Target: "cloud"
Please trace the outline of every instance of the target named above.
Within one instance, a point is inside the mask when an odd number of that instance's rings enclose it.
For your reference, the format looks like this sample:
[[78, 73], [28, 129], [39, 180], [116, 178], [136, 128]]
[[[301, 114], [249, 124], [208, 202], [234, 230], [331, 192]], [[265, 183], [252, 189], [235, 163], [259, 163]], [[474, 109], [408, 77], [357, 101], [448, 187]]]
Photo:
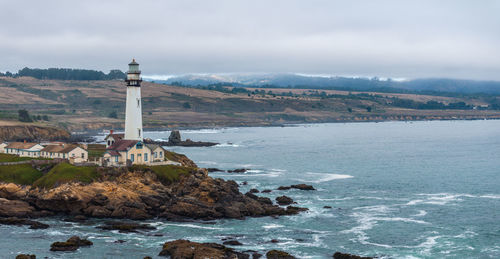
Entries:
[[293, 0], [263, 1], [218, 1], [189, 0], [179, 1], [100, 1], [96, 0], [78, 1], [49, 1], [3, 1], [0, 31], [0, 54], [2, 61], [0, 69], [14, 71], [23, 67], [68, 67], [107, 70], [117, 68], [124, 70], [129, 60], [134, 57], [140, 61], [142, 71], [149, 74], [255, 72], [283, 72], [416, 78], [414, 77], [446, 77], [500, 80], [500, 32], [499, 3], [495, 1], [389, 1], [297, 1]]

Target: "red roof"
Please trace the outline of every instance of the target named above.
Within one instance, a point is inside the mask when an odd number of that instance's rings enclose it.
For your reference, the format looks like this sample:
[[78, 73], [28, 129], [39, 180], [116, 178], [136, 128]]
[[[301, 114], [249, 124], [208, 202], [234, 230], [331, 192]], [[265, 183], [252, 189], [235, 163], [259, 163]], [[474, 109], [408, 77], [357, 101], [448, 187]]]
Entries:
[[122, 133], [118, 133], [120, 134], [113, 133], [115, 134], [110, 134], [105, 137], [105, 139], [108, 139], [109, 137], [113, 137], [113, 138], [115, 141], [120, 140], [124, 138], [124, 134]]
[[117, 140], [114, 144], [107, 148], [107, 150], [122, 151], [126, 151], [130, 148], [134, 146], [138, 141], [139, 140], [127, 140], [119, 139], [121, 140]]
[[117, 151], [113, 150], [109, 150], [105, 152], [109, 153], [111, 156], [120, 156], [120, 155]]

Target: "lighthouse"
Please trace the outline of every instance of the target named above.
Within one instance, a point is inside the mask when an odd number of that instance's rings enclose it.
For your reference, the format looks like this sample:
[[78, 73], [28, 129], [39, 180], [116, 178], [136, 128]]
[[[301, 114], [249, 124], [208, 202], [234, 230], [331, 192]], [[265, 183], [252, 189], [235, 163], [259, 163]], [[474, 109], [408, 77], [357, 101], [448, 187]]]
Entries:
[[129, 69], [127, 72], [126, 85], [127, 85], [126, 108], [125, 127], [125, 131], [124, 140], [136, 140], [143, 141], [142, 120], [142, 108], [141, 93], [141, 89], [140, 85], [142, 80], [140, 76], [141, 72], [139, 69], [139, 65], [134, 58], [130, 64], [129, 62]]

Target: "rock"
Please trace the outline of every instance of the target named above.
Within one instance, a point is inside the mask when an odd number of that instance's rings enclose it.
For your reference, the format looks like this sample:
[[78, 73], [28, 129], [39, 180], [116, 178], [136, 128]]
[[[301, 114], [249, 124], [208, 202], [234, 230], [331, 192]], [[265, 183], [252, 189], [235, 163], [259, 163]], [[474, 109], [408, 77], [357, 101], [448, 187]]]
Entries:
[[35, 209], [35, 208], [29, 205], [29, 203], [23, 201], [17, 200], [9, 200], [4, 198], [0, 198], [0, 216], [3, 217], [27, 217], [32, 215]]
[[142, 259], [152, 259], [152, 257], [148, 256], [147, 256]]
[[247, 172], [248, 169], [240, 168], [242, 169], [227, 170], [228, 173], [243, 173]]
[[206, 168], [209, 173], [212, 172], [224, 172], [226, 171], [216, 168]]
[[276, 201], [277, 201], [279, 205], [289, 205], [293, 203], [293, 199], [287, 196], [283, 195], [284, 196], [276, 197]]
[[69, 218], [68, 218], [63, 221], [70, 222], [83, 222], [87, 220], [87, 217], [86, 217], [82, 215], [76, 215], [76, 216]]
[[250, 189], [249, 192], [252, 193], [259, 193], [259, 190], [254, 188], [252, 189]]
[[248, 259], [249, 255], [236, 251], [232, 249], [219, 244], [213, 243], [201, 243], [193, 242], [186, 240], [177, 240], [173, 241], [167, 242], [163, 245], [163, 250], [159, 253], [159, 256], [168, 256], [171, 258], [205, 258], [220, 259], [227, 258]]
[[346, 253], [336, 252], [333, 256], [334, 259], [373, 259], [373, 257], [363, 257]]
[[294, 215], [300, 213], [298, 212], [308, 211], [308, 209], [306, 208], [297, 207], [293, 206], [288, 206], [286, 209], [287, 215]]
[[262, 257], [262, 254], [260, 254], [255, 252], [253, 253], [252, 254], [252, 259], [258, 259]]
[[273, 239], [269, 242], [274, 243], [278, 243], [280, 242], [276, 239]]
[[324, 206], [323, 208], [327, 209], [331, 209], [333, 207], [329, 206]]
[[195, 147], [207, 147], [216, 145], [219, 143], [207, 142], [197, 141], [193, 141], [189, 139], [182, 141], [180, 133], [178, 130], [173, 130], [170, 135], [168, 141], [169, 142], [163, 141], [154, 141], [150, 139], [145, 139], [144, 142], [150, 144], [157, 144], [163, 146], [176, 146]]
[[17, 255], [15, 259], [36, 259], [36, 255], [32, 254], [34, 255], [28, 254], [21, 254]]
[[174, 145], [181, 143], [182, 141], [180, 133], [178, 130], [172, 130], [170, 135], [168, 139], [168, 141]]
[[114, 243], [124, 243], [127, 241], [123, 240], [118, 240], [114, 241]]
[[50, 251], [74, 251], [78, 249], [79, 247], [84, 246], [92, 246], [93, 242], [90, 241], [85, 239], [81, 239], [80, 237], [76, 236], [72, 236], [65, 242], [53, 242], [55, 243], [51, 244], [51, 248]]
[[269, 193], [273, 191], [269, 189], [268, 189], [266, 189], [261, 192], [263, 193]]
[[302, 190], [316, 190], [312, 185], [302, 184], [298, 184], [296, 185], [292, 185], [289, 187]]
[[238, 246], [243, 245], [243, 244], [236, 240], [227, 240], [229, 241], [224, 241], [223, 244], [225, 245]]
[[0, 218], [0, 224], [9, 225], [15, 225], [19, 226], [23, 225], [27, 225], [31, 226], [28, 228], [33, 229], [45, 229], [49, 227], [49, 225], [35, 221], [26, 219], [22, 219], [14, 217], [11, 217], [7, 218]]
[[247, 185], [248, 183], [249, 182], [245, 181], [241, 183], [243, 185]]
[[147, 231], [157, 229], [147, 224], [142, 224], [123, 222], [105, 222], [105, 225], [95, 227], [104, 230], [117, 230], [121, 233], [135, 233], [139, 231], [137, 230], [143, 230]]
[[286, 252], [277, 250], [271, 250], [266, 253], [266, 258], [269, 259], [295, 259], [295, 257]]
[[315, 190], [315, 189], [312, 185], [302, 184], [296, 184], [298, 185], [285, 186], [281, 186], [276, 190], [288, 190], [294, 188], [294, 189], [307, 190]]

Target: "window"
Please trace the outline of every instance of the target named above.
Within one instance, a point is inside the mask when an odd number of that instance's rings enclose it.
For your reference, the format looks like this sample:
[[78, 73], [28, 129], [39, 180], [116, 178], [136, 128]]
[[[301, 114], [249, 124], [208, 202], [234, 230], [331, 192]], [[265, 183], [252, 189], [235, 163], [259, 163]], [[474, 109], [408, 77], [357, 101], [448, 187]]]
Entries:
[[144, 161], [146, 161], [147, 163], [148, 159], [148, 155], [146, 152], [144, 155]]
[[138, 135], [140, 138], [141, 134], [141, 129], [138, 129]]
[[157, 158], [158, 155], [157, 152], [154, 152], [154, 158]]
[[137, 99], [137, 106], [139, 109], [140, 105], [140, 99]]
[[109, 147], [111, 144], [111, 140], [108, 140], [107, 142]]
[[81, 155], [82, 160], [84, 157], [85, 159], [85, 154], [83, 152]]
[[131, 154], [130, 160], [133, 162], [134, 162], [134, 154]]
[[115, 162], [118, 162], [118, 156], [115, 156]]
[[66, 154], [64, 152], [63, 154], [63, 158], [66, 158]]
[[163, 156], [162, 152], [163, 153], [161, 150], [159, 153], [160, 158], [164, 157]]

